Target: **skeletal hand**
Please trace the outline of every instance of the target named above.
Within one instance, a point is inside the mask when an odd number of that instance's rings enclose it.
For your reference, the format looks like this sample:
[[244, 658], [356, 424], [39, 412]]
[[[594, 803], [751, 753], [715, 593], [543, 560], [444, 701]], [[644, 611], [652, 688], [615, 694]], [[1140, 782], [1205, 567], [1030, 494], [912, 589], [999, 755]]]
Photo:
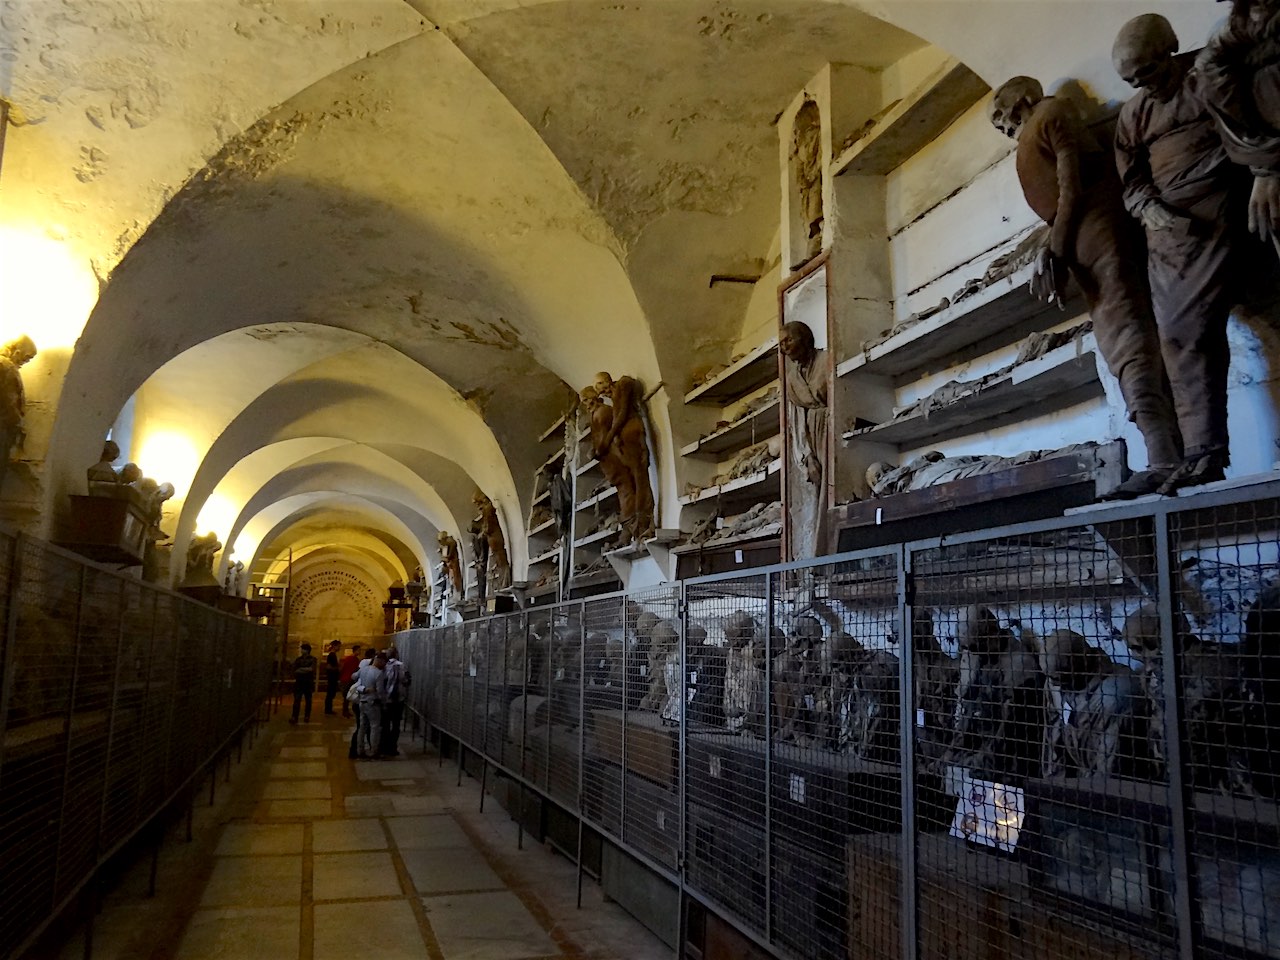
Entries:
[[1065, 272], [1060, 262], [1047, 247], [1038, 252], [1029, 286], [1032, 297], [1045, 303], [1062, 302], [1065, 291]]
[[1255, 176], [1248, 212], [1248, 224], [1250, 232], [1257, 234], [1263, 240], [1280, 237], [1280, 175]]
[[1159, 201], [1152, 201], [1141, 209], [1139, 216], [1144, 227], [1149, 231], [1157, 232], [1169, 229], [1176, 225], [1179, 220], [1186, 219]]

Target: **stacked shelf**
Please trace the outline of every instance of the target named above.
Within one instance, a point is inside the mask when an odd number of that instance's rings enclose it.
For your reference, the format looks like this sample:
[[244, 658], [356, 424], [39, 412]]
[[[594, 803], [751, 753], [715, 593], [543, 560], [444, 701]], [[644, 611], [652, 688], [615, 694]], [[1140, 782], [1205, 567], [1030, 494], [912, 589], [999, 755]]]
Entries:
[[573, 570], [582, 571], [571, 577], [572, 588], [594, 587], [617, 579], [612, 567], [604, 559], [604, 553], [609, 541], [618, 535], [621, 526], [616, 522], [607, 522], [601, 528], [600, 521], [608, 521], [611, 514], [618, 514], [620, 510], [617, 487], [608, 483], [590, 447], [589, 432], [584, 430], [576, 452], [573, 471], [574, 511], [570, 558]]
[[[714, 471], [717, 476], [727, 476], [736, 460], [761, 443], [777, 437], [780, 432], [778, 337], [770, 337], [684, 396], [686, 404], [715, 405], [721, 407], [716, 428], [681, 449], [681, 456], [700, 463], [699, 469], [690, 471], [695, 477]], [[683, 528], [713, 521], [713, 517], [739, 514], [758, 504], [766, 504], [781, 499], [781, 460], [775, 457], [762, 468], [746, 475], [705, 487], [680, 497]], [[685, 576], [725, 564], [736, 565], [742, 562], [744, 546], [754, 549], [753, 562], [763, 563], [776, 562], [780, 551], [778, 534], [747, 534], [740, 537], [729, 537], [711, 544], [683, 544], [670, 550], [677, 559], [678, 576]]]
[[897, 168], [982, 98], [990, 88], [982, 79], [958, 60], [949, 57], [907, 94], [888, 108], [856, 139], [837, 154], [832, 163], [832, 175], [885, 175]]
[[855, 373], [891, 377], [896, 381], [947, 366], [963, 351], [975, 355], [1013, 342], [1030, 333], [1046, 329], [1053, 321], [1076, 314], [1085, 307], [1078, 291], [1073, 287], [1062, 306], [1043, 303], [1032, 298], [1027, 290], [1035, 265], [1029, 265], [995, 281], [960, 301], [839, 363], [836, 369], [838, 378]]
[[558, 445], [538, 467], [533, 480], [533, 490], [526, 532], [529, 561], [528, 577], [530, 584], [527, 595], [534, 598], [553, 595], [558, 592], [560, 581], [559, 573], [562, 550], [559, 533], [553, 516], [547, 517], [542, 510], [550, 510], [550, 493], [543, 474], [547, 467], [558, 466], [563, 467], [566, 454], [563, 431], [568, 413], [561, 416], [539, 435], [539, 442], [544, 445], [555, 441]]
[[1103, 386], [1098, 374], [1095, 339], [1090, 332], [1076, 342], [1063, 345], [1038, 358], [1016, 366], [998, 379], [984, 385], [946, 405], [896, 418], [874, 426], [846, 432], [841, 436], [846, 442], [860, 440], [896, 445], [900, 448], [919, 446], [927, 441], [975, 432], [981, 425], [995, 422], [1033, 407], [1038, 415], [1054, 411], [1103, 393]]

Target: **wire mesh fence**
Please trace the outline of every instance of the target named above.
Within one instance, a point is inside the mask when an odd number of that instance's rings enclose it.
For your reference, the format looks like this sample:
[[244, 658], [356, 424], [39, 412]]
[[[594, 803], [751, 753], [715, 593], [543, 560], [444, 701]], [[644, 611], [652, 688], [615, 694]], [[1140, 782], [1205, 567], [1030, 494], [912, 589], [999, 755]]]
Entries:
[[105, 860], [162, 810], [256, 713], [269, 691], [274, 641], [268, 629], [84, 562], [57, 548], [26, 538], [0, 536], [0, 610], [5, 630], [0, 655], [0, 847], [6, 867], [0, 871], [0, 941], [20, 952], [83, 887]]
[[[503, 630], [506, 672], [488, 693], [486, 755], [656, 871], [780, 957], [801, 960], [1009, 958], [1280, 958], [1280, 501], [1245, 491], [1227, 492], [1095, 510], [1075, 517], [885, 547], [816, 562], [703, 578], [488, 620], [493, 664], [493, 630]], [[444, 650], [474, 624], [415, 633], [422, 662]], [[420, 707], [451, 735], [447, 671], [436, 700]]]

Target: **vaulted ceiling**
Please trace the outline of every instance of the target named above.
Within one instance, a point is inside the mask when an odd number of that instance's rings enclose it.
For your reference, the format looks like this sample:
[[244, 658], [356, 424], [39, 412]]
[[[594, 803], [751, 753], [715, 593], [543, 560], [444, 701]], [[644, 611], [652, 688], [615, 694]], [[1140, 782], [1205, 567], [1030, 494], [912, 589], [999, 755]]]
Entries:
[[664, 490], [675, 490], [674, 451], [691, 430], [678, 401], [695, 370], [725, 359], [741, 333], [751, 288], [708, 285], [710, 275], [775, 270], [779, 202], [776, 118], [811, 76], [831, 61], [881, 70], [930, 42], [944, 44], [990, 80], [1024, 63], [1064, 72], [1083, 58], [1082, 6], [1118, 24], [1141, 3], [841, 2], [837, 0], [287, 0], [103, 0], [7, 5], [1, 20], [0, 81], [15, 110], [0, 185], [0, 249], [14, 263], [51, 245], [40, 269], [47, 296], [16, 303], [23, 290], [4, 293], [6, 331], [42, 332], [31, 311], [50, 313], [30, 395], [49, 410], [32, 440], [44, 449], [42, 512], [50, 525], [112, 426], [145, 471], [178, 486], [171, 520], [179, 556], [191, 534], [212, 528], [245, 560], [336, 551], [384, 584], [434, 560], [436, 531], [465, 532], [477, 487], [498, 504], [518, 570], [532, 474], [545, 455], [536, 438], [598, 369], [636, 376], [653, 388]]

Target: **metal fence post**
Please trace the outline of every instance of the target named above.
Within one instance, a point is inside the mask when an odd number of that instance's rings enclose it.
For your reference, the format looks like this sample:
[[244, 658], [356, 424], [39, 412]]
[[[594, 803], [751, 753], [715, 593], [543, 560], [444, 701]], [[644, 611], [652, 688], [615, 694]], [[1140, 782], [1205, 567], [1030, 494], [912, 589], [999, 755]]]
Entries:
[[765, 901], [764, 905], [765, 921], [764, 930], [766, 943], [773, 944], [773, 916], [772, 903], [773, 881], [773, 832], [772, 827], [773, 761], [773, 638], [775, 626], [774, 597], [774, 579], [771, 573], [764, 574], [765, 584], [766, 617], [764, 671], [764, 777], [765, 781], [764, 806]]
[[86, 587], [88, 568], [82, 565], [79, 570], [79, 584], [74, 625], [75, 647], [72, 673], [68, 687], [68, 700], [64, 734], [67, 740], [64, 753], [62, 782], [59, 804], [60, 809], [54, 847], [55, 853], [54, 875], [51, 891], [52, 899], [51, 908], [56, 909], [58, 902], [58, 891], [62, 870], [62, 844], [66, 819], [66, 805], [70, 780], [76, 698], [78, 693], [79, 678], [83, 640], [81, 633], [83, 618], [84, 596]]
[[22, 575], [25, 537], [19, 533], [11, 541], [11, 560], [7, 588], [7, 602], [5, 631], [3, 639], [3, 657], [0, 661], [3, 675], [0, 679], [0, 787], [3, 787], [3, 773], [5, 769], [5, 744], [8, 719], [16, 674], [14, 665], [16, 656], [19, 597]]
[[915, 781], [916, 714], [914, 672], [914, 583], [911, 551], [903, 545], [898, 551], [897, 590], [900, 644], [899, 648], [900, 756], [900, 786], [901, 848], [899, 923], [901, 938], [901, 955], [904, 960], [915, 960], [918, 956], [917, 866], [916, 858], [917, 826], [915, 815], [916, 786]]
[[1182, 737], [1185, 730], [1183, 719], [1182, 673], [1179, 655], [1179, 639], [1175, 626], [1177, 596], [1173, 570], [1173, 552], [1169, 531], [1169, 511], [1161, 510], [1154, 515], [1158, 607], [1160, 624], [1162, 691], [1164, 718], [1164, 733], [1171, 833], [1171, 854], [1174, 873], [1174, 912], [1179, 957], [1183, 960], [1191, 960], [1198, 955], [1199, 926], [1198, 900], [1190, 853], [1190, 827], [1188, 813], [1192, 800], [1185, 772]]
[[[687, 926], [687, 903], [685, 891], [685, 879], [688, 808], [687, 803], [687, 750], [688, 714], [686, 697], [679, 714], [677, 805], [680, 817], [678, 828], [678, 846], [675, 865], [677, 879], [678, 911], [676, 949], [676, 960], [681, 960], [685, 955], [685, 945], [688, 937]], [[688, 678], [688, 606], [685, 582], [679, 581], [676, 590], [682, 675]]]
[[106, 829], [106, 813], [110, 784], [111, 764], [116, 732], [119, 697], [121, 662], [125, 632], [125, 619], [124, 615], [127, 584], [123, 579], [119, 581], [120, 591], [119, 613], [111, 693], [111, 705], [108, 717], [108, 732], [105, 756], [99, 819], [95, 841], [95, 864], [101, 855], [102, 838]]
[[[581, 910], [583, 883], [583, 862], [585, 771], [585, 728], [586, 724], [585, 709], [586, 666], [585, 653], [586, 627], [586, 602], [584, 601], [581, 609], [579, 639], [579, 725], [577, 809], [577, 848], [576, 907]], [[625, 609], [625, 596], [622, 601]]]
[[524, 662], [522, 672], [521, 719], [520, 726], [520, 773], [519, 804], [517, 818], [517, 850], [523, 850], [524, 834], [524, 822], [526, 799], [527, 759], [528, 682], [529, 678], [530, 650], [529, 641], [530, 634], [528, 613], [522, 614], [524, 639]]

